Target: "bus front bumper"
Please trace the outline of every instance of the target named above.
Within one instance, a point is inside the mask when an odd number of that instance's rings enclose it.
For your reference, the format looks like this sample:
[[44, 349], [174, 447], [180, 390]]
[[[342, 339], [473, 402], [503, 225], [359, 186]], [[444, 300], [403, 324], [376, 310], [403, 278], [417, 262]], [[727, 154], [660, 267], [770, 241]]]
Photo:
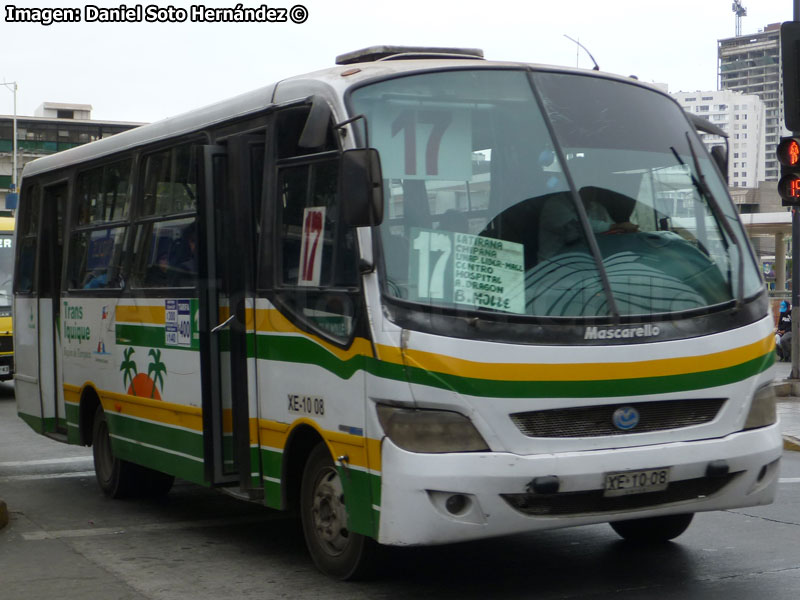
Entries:
[[[690, 442], [658, 444], [631, 448], [523, 456], [507, 453], [414, 454], [400, 449], [386, 437], [382, 444], [382, 472], [379, 543], [392, 545], [417, 545], [440, 544], [532, 531], [680, 513], [707, 511], [765, 504], [773, 502], [778, 480], [778, 466], [782, 451], [782, 437], [776, 425], [732, 434], [722, 438]], [[665, 490], [628, 495], [607, 497], [603, 493], [607, 473], [668, 468], [669, 482]], [[534, 481], [550, 484], [557, 481], [557, 492], [549, 485], [534, 485]]]

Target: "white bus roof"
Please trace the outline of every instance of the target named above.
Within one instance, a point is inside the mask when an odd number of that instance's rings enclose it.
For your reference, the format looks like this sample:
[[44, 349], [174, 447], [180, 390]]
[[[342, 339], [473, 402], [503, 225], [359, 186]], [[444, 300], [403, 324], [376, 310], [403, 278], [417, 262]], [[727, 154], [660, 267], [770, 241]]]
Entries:
[[[373, 79], [380, 79], [402, 73], [443, 69], [488, 68], [525, 68], [597, 76], [652, 89], [665, 95], [662, 90], [634, 79], [617, 75], [567, 67], [503, 61], [487, 61], [479, 57], [480, 50], [444, 48], [438, 54], [431, 48], [376, 46], [341, 55], [348, 63], [289, 78], [205, 107], [116, 134], [112, 136], [32, 161], [24, 166], [23, 178], [55, 170], [77, 163], [93, 160], [163, 140], [200, 131], [219, 123], [257, 113], [274, 105], [297, 101], [315, 94], [323, 95], [342, 116], [345, 115], [342, 97], [346, 89], [357, 83]], [[388, 49], [404, 52], [381, 55]], [[378, 60], [360, 63], [376, 56]]]

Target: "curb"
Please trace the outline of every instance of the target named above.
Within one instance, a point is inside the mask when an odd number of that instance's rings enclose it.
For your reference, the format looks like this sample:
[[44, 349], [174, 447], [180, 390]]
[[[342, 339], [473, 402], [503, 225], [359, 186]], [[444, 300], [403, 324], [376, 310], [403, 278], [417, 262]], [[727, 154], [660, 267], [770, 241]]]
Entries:
[[794, 436], [788, 435], [783, 435], [783, 444], [784, 450], [795, 451], [800, 451], [800, 439]]
[[8, 511], [6, 503], [0, 499], [0, 530], [7, 524], [9, 519], [8, 515]]
[[800, 396], [800, 381], [796, 380], [790, 380], [785, 380], [773, 382], [772, 387], [776, 395], [780, 397], [796, 396]]

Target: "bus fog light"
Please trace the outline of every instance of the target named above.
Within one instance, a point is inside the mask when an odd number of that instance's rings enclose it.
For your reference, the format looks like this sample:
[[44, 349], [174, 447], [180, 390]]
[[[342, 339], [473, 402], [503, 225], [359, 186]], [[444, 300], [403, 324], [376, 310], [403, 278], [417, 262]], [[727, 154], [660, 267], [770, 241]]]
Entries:
[[449, 496], [445, 502], [445, 507], [447, 511], [454, 515], [457, 515], [465, 511], [469, 504], [469, 498], [462, 494], [455, 494], [450, 496]]
[[753, 397], [750, 408], [743, 429], [746, 430], [768, 426], [773, 424], [777, 421], [776, 400], [773, 388], [768, 385], [757, 390]]
[[431, 453], [466, 452], [489, 451], [488, 445], [468, 418], [456, 412], [433, 410], [419, 410], [377, 405], [377, 411], [380, 422], [386, 435], [399, 447], [410, 452]]
[[459, 523], [481, 525], [486, 523], [486, 516], [481, 508], [479, 500], [475, 495], [461, 492], [430, 490], [426, 490], [431, 503], [440, 516]]

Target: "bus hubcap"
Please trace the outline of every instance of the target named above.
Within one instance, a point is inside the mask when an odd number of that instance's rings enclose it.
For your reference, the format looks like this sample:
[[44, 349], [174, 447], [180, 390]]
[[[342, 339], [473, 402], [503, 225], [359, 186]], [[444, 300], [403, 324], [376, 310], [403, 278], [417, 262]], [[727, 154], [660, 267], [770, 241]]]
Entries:
[[347, 544], [349, 533], [346, 527], [347, 520], [342, 485], [337, 472], [333, 469], [328, 469], [320, 476], [315, 490], [312, 508], [313, 523], [318, 536], [330, 553], [337, 554], [343, 551]]

